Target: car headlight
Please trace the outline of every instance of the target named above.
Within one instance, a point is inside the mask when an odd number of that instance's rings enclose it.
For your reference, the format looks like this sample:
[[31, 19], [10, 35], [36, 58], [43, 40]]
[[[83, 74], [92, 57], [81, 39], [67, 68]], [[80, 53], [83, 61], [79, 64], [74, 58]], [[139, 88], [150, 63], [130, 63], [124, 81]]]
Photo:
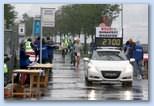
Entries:
[[90, 63], [88, 65], [88, 70], [92, 71], [96, 71], [96, 70], [95, 66]]
[[131, 79], [133, 74], [133, 68], [130, 64], [129, 66], [127, 66], [122, 76], [123, 79]]
[[130, 65], [126, 67], [125, 73], [129, 73], [133, 72], [133, 67]]
[[99, 73], [95, 67], [95, 66], [90, 63], [88, 66], [88, 76], [91, 78], [99, 79], [100, 78], [100, 74]]

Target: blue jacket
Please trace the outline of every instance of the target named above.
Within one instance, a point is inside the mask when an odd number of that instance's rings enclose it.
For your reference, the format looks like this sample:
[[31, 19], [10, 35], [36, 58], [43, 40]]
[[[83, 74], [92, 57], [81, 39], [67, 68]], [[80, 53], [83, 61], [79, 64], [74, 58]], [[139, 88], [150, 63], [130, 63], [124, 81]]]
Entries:
[[46, 45], [42, 45], [42, 59], [48, 59], [48, 49]]
[[133, 58], [133, 53], [135, 48], [135, 44], [127, 44], [129, 45], [125, 45], [124, 50], [128, 59]]
[[134, 57], [136, 61], [140, 61], [143, 60], [143, 48], [140, 44], [136, 44], [135, 48], [133, 52], [133, 57]]
[[33, 63], [29, 60], [29, 56], [27, 56], [23, 48], [22, 50], [21, 48], [20, 53], [20, 66], [21, 68], [25, 68], [31, 63]]
[[48, 53], [49, 56], [53, 56], [54, 46], [53, 47], [53, 42], [52, 41], [48, 41], [47, 47]]
[[40, 41], [36, 40], [34, 43], [35, 48], [38, 50], [39, 50], [40, 46]]

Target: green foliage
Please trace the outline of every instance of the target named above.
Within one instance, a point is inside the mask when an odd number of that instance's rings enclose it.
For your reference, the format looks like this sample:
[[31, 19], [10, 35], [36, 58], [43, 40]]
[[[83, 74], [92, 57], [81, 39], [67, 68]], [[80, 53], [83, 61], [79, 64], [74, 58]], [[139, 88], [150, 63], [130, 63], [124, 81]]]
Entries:
[[11, 26], [13, 26], [15, 18], [16, 18], [17, 14], [14, 10], [14, 7], [12, 5], [8, 4], [4, 4], [4, 16], [5, 24], [7, 29]]
[[109, 16], [110, 18], [110, 26], [112, 23], [113, 19], [115, 19], [119, 14], [120, 8], [119, 10], [119, 5], [103, 4], [74, 4], [72, 5], [66, 5], [61, 8], [56, 14], [56, 31], [62, 33], [62, 34], [66, 34], [71, 33], [72, 35], [77, 34], [84, 33], [86, 35], [94, 35], [95, 33], [95, 27], [98, 26], [101, 21], [101, 17], [104, 16]]

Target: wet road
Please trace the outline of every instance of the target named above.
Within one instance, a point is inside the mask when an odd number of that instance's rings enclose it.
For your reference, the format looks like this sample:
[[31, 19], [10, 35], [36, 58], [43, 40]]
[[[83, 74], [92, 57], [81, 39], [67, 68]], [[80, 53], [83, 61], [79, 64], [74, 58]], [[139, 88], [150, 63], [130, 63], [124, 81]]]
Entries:
[[70, 64], [70, 60], [68, 56], [66, 57], [65, 62], [65, 64], [63, 61], [61, 55], [55, 54], [53, 72], [51, 76], [50, 74], [50, 79], [48, 88], [45, 93], [46, 94], [39, 99], [42, 100], [148, 100], [148, 80], [138, 80], [134, 79], [132, 88], [123, 87], [119, 84], [110, 85], [98, 84], [94, 84], [90, 86], [88, 86], [85, 84], [84, 75], [83, 64], [83, 60], [81, 60], [80, 67], [80, 69], [79, 70], [75, 70], [73, 66]]

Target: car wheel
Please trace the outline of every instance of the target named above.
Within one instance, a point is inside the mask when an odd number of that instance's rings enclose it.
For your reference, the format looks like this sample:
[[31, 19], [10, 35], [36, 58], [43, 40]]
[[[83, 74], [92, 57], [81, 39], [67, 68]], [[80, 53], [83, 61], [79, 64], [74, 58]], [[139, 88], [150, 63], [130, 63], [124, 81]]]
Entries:
[[92, 85], [92, 81], [89, 80], [88, 77], [85, 76], [85, 81], [86, 85]]
[[122, 86], [125, 87], [132, 87], [132, 81], [124, 81], [123, 83], [122, 81]]

